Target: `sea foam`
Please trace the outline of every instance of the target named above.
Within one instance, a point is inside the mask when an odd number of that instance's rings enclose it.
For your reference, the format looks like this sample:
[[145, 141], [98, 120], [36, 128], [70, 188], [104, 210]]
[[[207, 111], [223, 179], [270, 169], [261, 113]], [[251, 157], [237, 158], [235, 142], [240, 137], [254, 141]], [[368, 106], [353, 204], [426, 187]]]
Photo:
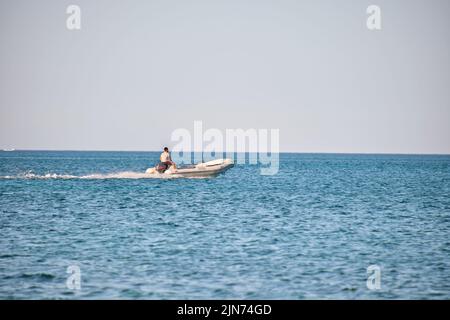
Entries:
[[162, 179], [177, 178], [181, 176], [175, 175], [166, 175], [157, 173], [155, 174], [151, 174], [139, 172], [127, 171], [122, 172], [108, 173], [96, 173], [85, 175], [79, 175], [81, 176], [66, 174], [47, 173], [42, 175], [28, 172], [12, 176], [0, 176], [0, 179], [94, 179], [158, 179]]

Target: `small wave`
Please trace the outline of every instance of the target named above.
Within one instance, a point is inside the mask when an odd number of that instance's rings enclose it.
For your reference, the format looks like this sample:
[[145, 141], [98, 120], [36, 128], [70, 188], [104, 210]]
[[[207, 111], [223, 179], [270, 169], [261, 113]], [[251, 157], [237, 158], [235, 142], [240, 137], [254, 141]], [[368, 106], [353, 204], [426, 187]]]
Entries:
[[51, 280], [55, 278], [55, 275], [47, 273], [23, 273], [18, 277], [27, 279], [28, 278], [32, 278], [38, 280], [43, 280], [43, 281], [47, 280]]

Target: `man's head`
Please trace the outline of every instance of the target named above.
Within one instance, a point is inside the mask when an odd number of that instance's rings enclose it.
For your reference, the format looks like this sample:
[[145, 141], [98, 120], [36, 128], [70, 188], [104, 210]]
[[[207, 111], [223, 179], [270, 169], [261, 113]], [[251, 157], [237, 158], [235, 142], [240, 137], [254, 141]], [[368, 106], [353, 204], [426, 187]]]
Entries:
[[166, 152], [170, 152], [169, 151], [168, 147], [164, 147], [164, 151]]

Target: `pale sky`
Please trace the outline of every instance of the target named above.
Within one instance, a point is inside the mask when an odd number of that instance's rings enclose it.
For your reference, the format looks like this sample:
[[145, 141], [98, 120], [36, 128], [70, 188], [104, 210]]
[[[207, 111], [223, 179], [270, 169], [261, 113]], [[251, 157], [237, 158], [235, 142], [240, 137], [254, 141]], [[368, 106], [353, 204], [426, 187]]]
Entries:
[[[193, 120], [202, 120], [205, 128], [280, 129], [280, 150], [287, 152], [422, 153], [450, 153], [450, 1], [446, 0], [313, 0], [251, 0], [128, 0], [62, 0], [0, 0], [0, 148], [74, 150], [159, 150], [170, 143], [171, 132], [179, 127], [193, 130]], [[373, 3], [381, 8], [382, 30], [369, 31], [366, 26], [366, 8]], [[71, 3], [81, 7], [81, 31], [69, 31], [66, 27], [66, 9]]]

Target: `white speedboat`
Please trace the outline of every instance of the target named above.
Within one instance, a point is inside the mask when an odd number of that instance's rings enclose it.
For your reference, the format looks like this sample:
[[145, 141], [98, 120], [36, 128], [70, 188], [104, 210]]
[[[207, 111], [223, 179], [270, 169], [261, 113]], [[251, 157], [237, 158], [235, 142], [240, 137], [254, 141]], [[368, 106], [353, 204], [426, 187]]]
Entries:
[[165, 170], [159, 164], [153, 168], [146, 169], [146, 174], [159, 174], [176, 176], [187, 177], [213, 177], [229, 169], [235, 165], [231, 159], [219, 159], [206, 162], [199, 163], [194, 165], [189, 165], [181, 166], [176, 169], [172, 166]]

